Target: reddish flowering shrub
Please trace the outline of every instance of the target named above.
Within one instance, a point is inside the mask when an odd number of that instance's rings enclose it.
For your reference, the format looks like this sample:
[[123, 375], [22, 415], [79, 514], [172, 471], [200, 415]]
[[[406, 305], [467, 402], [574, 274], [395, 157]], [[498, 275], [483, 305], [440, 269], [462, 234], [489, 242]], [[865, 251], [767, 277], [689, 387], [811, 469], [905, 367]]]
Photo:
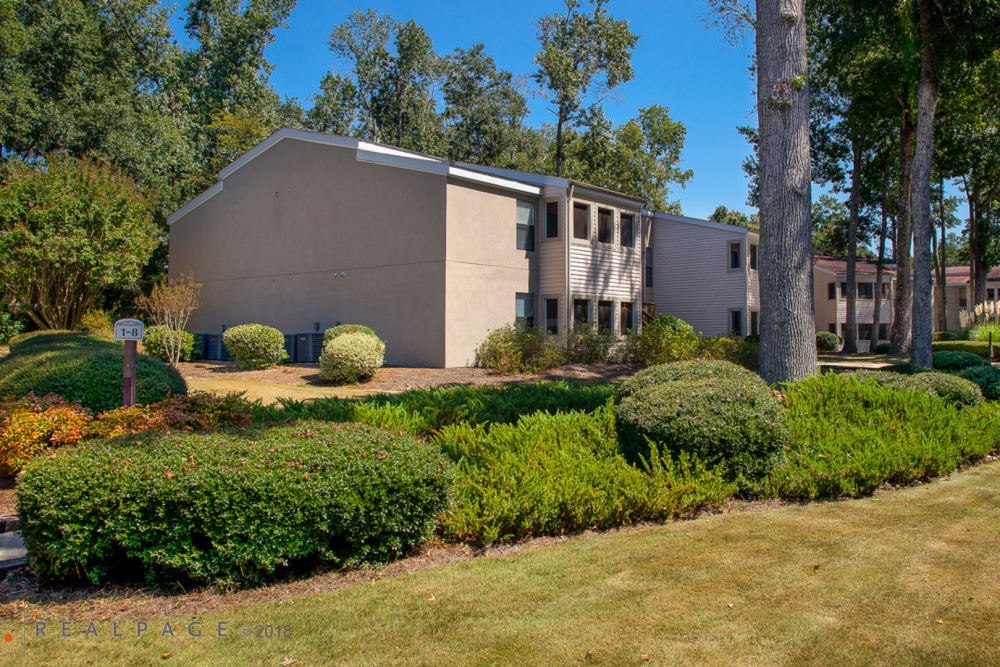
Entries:
[[24, 398], [0, 403], [0, 474], [11, 475], [17, 474], [35, 455], [49, 447], [76, 443], [87, 434], [93, 418], [79, 406], [66, 404], [60, 397], [50, 395], [37, 399], [32, 393]]
[[239, 393], [233, 393], [222, 396], [206, 393], [195, 393], [187, 396], [173, 396], [156, 403], [128, 408], [118, 408], [100, 413], [88, 434], [92, 437], [106, 438], [149, 431], [160, 431], [168, 429], [191, 431], [209, 430], [249, 424], [251, 420], [251, 404]]

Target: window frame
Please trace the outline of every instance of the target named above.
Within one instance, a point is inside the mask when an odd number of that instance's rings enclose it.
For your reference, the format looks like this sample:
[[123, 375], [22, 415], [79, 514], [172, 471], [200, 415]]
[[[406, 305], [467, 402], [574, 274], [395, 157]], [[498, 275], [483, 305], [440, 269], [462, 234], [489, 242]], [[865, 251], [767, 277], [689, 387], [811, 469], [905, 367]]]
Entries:
[[[582, 202], [573, 202], [573, 234], [572, 239], [576, 241], [589, 241], [591, 236], [591, 220], [590, 205]], [[577, 215], [578, 212], [585, 212], [585, 230], [586, 234], [582, 237], [577, 235], [578, 230], [577, 225], [578, 220]]]
[[653, 255], [653, 247], [651, 243], [646, 247], [646, 251], [644, 261], [644, 280], [645, 288], [650, 288], [651, 290], [654, 286]]
[[748, 262], [750, 270], [754, 271], [758, 271], [758, 248], [759, 244], [754, 243], [750, 243], [749, 246], [748, 258]]
[[[545, 228], [545, 239], [557, 239], [559, 236], [559, 204], [558, 200], [546, 201], [545, 210], [546, 223]], [[555, 208], [554, 225], [550, 210], [551, 206]]]
[[[582, 298], [574, 297], [573, 302], [572, 319], [574, 331], [579, 331], [583, 326], [591, 323], [591, 300], [588, 298]], [[578, 324], [577, 321], [577, 306], [581, 304], [581, 303], [585, 305], [585, 319]]]
[[889, 324], [885, 322], [879, 322], [879, 329], [878, 338], [880, 341], [889, 339], [890, 332], [889, 331]]
[[[521, 250], [527, 252], [534, 252], [536, 247], [535, 238], [535, 234], [536, 228], [535, 219], [537, 204], [528, 200], [522, 199], [516, 199], [516, 211], [520, 211], [522, 203], [528, 205], [531, 212], [529, 224], [522, 224], [519, 220], [519, 216], [516, 215], [515, 221], [516, 227], [516, 244], [517, 250]], [[520, 248], [521, 235], [520, 233], [523, 226], [527, 231], [526, 238], [528, 247]]]
[[[598, 243], [605, 245], [614, 245], [615, 233], [615, 213], [614, 209], [603, 207], [597, 207], [597, 232], [596, 239]], [[602, 240], [602, 214], [607, 214], [607, 240]]]
[[837, 300], [837, 285], [835, 281], [831, 281], [833, 282], [828, 282], [827, 292], [827, 296], [828, 300]]
[[[618, 235], [619, 245], [624, 248], [634, 248], [636, 239], [635, 228], [635, 215], [630, 213], [619, 212], [619, 233]], [[626, 217], [629, 221], [628, 227], [630, 232], [630, 239], [628, 244], [624, 243], [624, 231], [626, 227], [625, 222]]]
[[[535, 325], [535, 318], [534, 314], [535, 308], [535, 297], [534, 293], [527, 293], [515, 292], [515, 324], [525, 323], [528, 328], [533, 328]], [[530, 306], [530, 315], [522, 316], [518, 316], [518, 305], [522, 301]]]
[[[599, 299], [597, 302], [597, 319], [596, 323], [599, 331], [607, 330], [613, 332], [615, 323], [615, 309], [613, 300]], [[601, 310], [606, 306], [608, 310], [607, 327], [602, 323]]]
[[759, 310], [750, 310], [750, 317], [748, 335], [755, 336], [759, 336]]
[[[871, 323], [857, 323], [857, 334], [858, 332], [857, 341], [863, 341], [870, 340], [872, 332], [873, 324]], [[867, 330], [862, 328], [867, 327]]]
[[[856, 282], [858, 294], [857, 298], [861, 300], [874, 300], [874, 282]], [[867, 286], [870, 291], [870, 295], [867, 296], [862, 294], [862, 286]]]
[[[543, 303], [545, 322], [545, 332], [550, 335], [558, 335], [559, 331], [559, 297], [543, 297]], [[554, 328], [553, 332], [551, 323], [553, 320], [549, 316], [549, 308], [550, 304], [554, 304], [555, 307]]]
[[[636, 330], [635, 321], [635, 301], [622, 301], [619, 305], [619, 335], [625, 335]], [[626, 323], [625, 315], [626, 309], [629, 311], [628, 326], [624, 326]]]
[[[731, 272], [735, 272], [743, 270], [744, 262], [742, 241], [727, 241], [727, 271]], [[736, 251], [737, 265], [733, 266], [734, 247]]]
[[[729, 309], [728, 311], [727, 324], [729, 336], [735, 334], [741, 338], [745, 335], [743, 332], [743, 309]], [[733, 329], [734, 317], [738, 318], [739, 329]]]

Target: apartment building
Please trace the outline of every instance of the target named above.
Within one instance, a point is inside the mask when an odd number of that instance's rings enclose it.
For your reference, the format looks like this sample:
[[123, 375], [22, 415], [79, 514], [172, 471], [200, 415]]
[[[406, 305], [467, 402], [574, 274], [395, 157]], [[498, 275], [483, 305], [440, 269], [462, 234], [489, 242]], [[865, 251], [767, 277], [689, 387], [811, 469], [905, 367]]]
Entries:
[[649, 259], [652, 278], [647, 300], [655, 302], [656, 311], [677, 316], [689, 323], [698, 331], [709, 336], [738, 335], [757, 335], [759, 328], [760, 292], [757, 265], [759, 236], [757, 232], [745, 228], [677, 215], [649, 212]]
[[[490, 330], [521, 319], [563, 338], [572, 327], [592, 322], [621, 334], [640, 325], [648, 237], [640, 199], [562, 178], [452, 163], [437, 158], [351, 138], [288, 129], [279, 131], [221, 171], [217, 183], [168, 217], [170, 277], [189, 274], [202, 284], [202, 306], [192, 315], [188, 329], [216, 342], [225, 327], [255, 321], [284, 331], [293, 359], [310, 362], [318, 358], [323, 330], [342, 322], [365, 323], [386, 339], [388, 364], [441, 367], [472, 365], [475, 349]], [[208, 356], [225, 355], [217, 343]]]
[[[858, 349], [863, 352], [868, 350], [874, 321], [874, 297], [876, 289], [881, 289], [878, 336], [879, 342], [888, 342], [893, 314], [893, 298], [895, 286], [895, 266], [885, 267], [880, 288], [875, 285], [877, 270], [876, 264], [859, 257], [856, 264], [856, 314]], [[828, 331], [836, 333], [843, 338], [847, 319], [847, 260], [843, 257], [816, 255], [814, 259], [814, 300], [817, 331]]]
[[[970, 266], [946, 266], [945, 283], [946, 294], [945, 301], [945, 328], [953, 332], [962, 326], [960, 312], [969, 310], [970, 306], [974, 301], [971, 292]], [[987, 301], [1000, 301], [1000, 267], [995, 267], [986, 275], [986, 293], [985, 297]], [[935, 325], [940, 321], [940, 301], [937, 288], [932, 292], [935, 300]]]

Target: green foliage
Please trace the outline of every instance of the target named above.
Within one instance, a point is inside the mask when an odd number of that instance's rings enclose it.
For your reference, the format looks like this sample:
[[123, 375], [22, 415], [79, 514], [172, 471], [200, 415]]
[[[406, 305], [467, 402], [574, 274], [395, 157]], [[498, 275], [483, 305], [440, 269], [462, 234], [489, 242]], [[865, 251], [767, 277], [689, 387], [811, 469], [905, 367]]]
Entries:
[[136, 281], [155, 247], [157, 232], [150, 214], [148, 200], [131, 180], [106, 164], [85, 159], [77, 160], [61, 154], [46, 155], [43, 168], [37, 164], [8, 159], [4, 164], [5, 184], [0, 189], [0, 278], [9, 298], [20, 304], [18, 310], [44, 329], [77, 329], [85, 313], [93, 308], [104, 289], [124, 287]]
[[[934, 352], [947, 351], [957, 351], [968, 352], [979, 355], [984, 358], [988, 358], [988, 342], [968, 340], [955, 340], [953, 341], [936, 341], [932, 343], [932, 348]], [[1000, 351], [1000, 345], [995, 344], [995, 353]]]
[[656, 365], [643, 370], [623, 382], [616, 391], [616, 400], [620, 402], [624, 398], [641, 393], [657, 385], [680, 381], [711, 380], [736, 380], [747, 381], [752, 380], [753, 374], [741, 366], [723, 360], [704, 360], [700, 359]]
[[986, 400], [993, 401], [1000, 401], [1000, 369], [990, 365], [981, 365], [983, 366], [969, 367], [958, 372], [958, 376], [974, 383], [979, 386], [983, 396]]
[[[43, 332], [24, 335], [12, 341], [10, 354], [0, 361], [0, 398], [19, 398], [33, 391], [36, 395], [55, 394], [70, 402], [77, 402], [96, 413], [121, 405], [123, 351], [120, 343], [76, 332]], [[177, 371], [150, 357], [140, 354], [137, 358], [137, 402], [143, 404], [161, 400], [172, 394], [186, 394], [186, 384]]]
[[142, 345], [147, 354], [166, 363], [170, 361], [167, 349], [166, 338], [173, 335], [175, 344], [180, 349], [179, 361], [189, 361], [193, 358], [198, 341], [196, 336], [186, 331], [173, 331], [162, 325], [157, 325], [145, 329]]
[[607, 362], [613, 347], [618, 340], [611, 331], [593, 324], [586, 323], [581, 328], [570, 333], [567, 348], [567, 357], [569, 362], [581, 364], [597, 364]]
[[967, 368], [988, 365], [990, 363], [980, 356], [969, 352], [957, 351], [941, 351], [933, 353], [933, 368], [937, 370], [946, 371], [958, 371]]
[[563, 365], [567, 360], [567, 354], [560, 346], [556, 338], [549, 336], [538, 328], [508, 325], [504, 327], [490, 331], [485, 339], [476, 350], [476, 365], [493, 370], [503, 374], [531, 373]]
[[[684, 452], [712, 466], [724, 467], [730, 479], [759, 479], [778, 463], [788, 439], [780, 404], [772, 391], [759, 376], [734, 366], [718, 372], [689, 363], [683, 363], [674, 368], [651, 369], [622, 392], [616, 408], [617, 428], [620, 446], [630, 460], [637, 461], [647, 453], [647, 440], [658, 444], [664, 453], [676, 457]], [[661, 378], [677, 377], [652, 384], [658, 373]]]
[[176, 582], [249, 584], [265, 580], [289, 568], [325, 563], [346, 566], [384, 562], [413, 550], [429, 536], [438, 514], [446, 508], [450, 473], [448, 462], [438, 449], [407, 436], [358, 425], [332, 425], [307, 422], [278, 428], [253, 428], [209, 434], [135, 436], [59, 450], [54, 457], [37, 459], [20, 475], [17, 491], [25, 538], [35, 572], [44, 577], [86, 580], [95, 584], [114, 578], [172, 585]]
[[976, 325], [971, 328], [969, 332], [969, 339], [972, 341], [988, 342], [991, 335], [994, 345], [1000, 348], [1000, 323], [994, 322], [985, 322]]
[[880, 370], [868, 370], [856, 371], [850, 374], [858, 379], [897, 389], [922, 391], [939, 397], [956, 406], [976, 405], [982, 401], [982, 394], [975, 384], [953, 374], [929, 371], [925, 368], [907, 365], [897, 365], [901, 369], [894, 371]]
[[875, 353], [880, 354], [887, 354], [891, 353], [891, 344], [887, 343], [879, 343], [875, 349]]
[[956, 333], [949, 331], [935, 331], [933, 335], [933, 341], [950, 341], [956, 339]]
[[222, 339], [231, 358], [243, 369], [254, 370], [270, 368], [289, 357], [284, 347], [284, 335], [278, 329], [260, 324], [243, 324], [229, 328], [223, 332]]
[[3, 308], [0, 308], [0, 344], [6, 344], [12, 339], [20, 334], [24, 327], [24, 323], [20, 318]]
[[644, 471], [629, 465], [616, 449], [613, 409], [608, 405], [591, 413], [575, 412], [553, 415], [538, 413], [521, 417], [515, 424], [472, 425], [462, 424], [445, 427], [436, 440], [457, 465], [452, 507], [442, 517], [441, 532], [444, 537], [482, 544], [546, 534], [559, 534], [591, 528], [604, 528], [649, 520], [661, 520], [689, 514], [708, 505], [718, 504], [733, 493], [733, 485], [725, 481], [721, 474], [684, 455], [677, 463], [661, 459], [652, 448], [651, 467]]
[[320, 374], [327, 381], [337, 383], [355, 383], [373, 376], [384, 362], [385, 350], [385, 343], [373, 335], [360, 331], [345, 333], [335, 337], [325, 343], [319, 360]]
[[85, 332], [109, 337], [113, 335], [114, 331], [114, 324], [109, 314], [102, 310], [97, 308], [87, 311], [81, 318], [79, 327], [81, 331]]
[[727, 361], [744, 367], [755, 372], [759, 366], [759, 341], [732, 337], [711, 337], [709, 338], [702, 338], [699, 345], [698, 356], [703, 358]]
[[354, 333], [361, 332], [372, 336], [377, 337], [375, 333], [371, 328], [364, 325], [356, 324], [341, 324], [329, 329], [324, 332], [323, 343], [324, 347], [328, 342], [341, 335], [348, 333]]
[[643, 326], [640, 331], [629, 335], [626, 345], [625, 358], [629, 361], [647, 366], [685, 360], [695, 356], [699, 348], [699, 339], [692, 326], [672, 315], [660, 314], [651, 322]]
[[959, 408], [925, 391], [901, 389], [881, 384], [869, 375], [830, 373], [795, 382], [786, 389], [784, 404], [792, 439], [784, 464], [776, 469], [760, 488], [762, 493], [797, 499], [868, 495], [887, 483], [898, 485], [927, 479], [953, 470], [963, 462], [979, 459], [996, 451], [1000, 443], [1000, 410], [991, 404]]
[[817, 349], [822, 352], [835, 352], [839, 350], [842, 344], [842, 340], [837, 334], [826, 331], [816, 332], [816, 341]]

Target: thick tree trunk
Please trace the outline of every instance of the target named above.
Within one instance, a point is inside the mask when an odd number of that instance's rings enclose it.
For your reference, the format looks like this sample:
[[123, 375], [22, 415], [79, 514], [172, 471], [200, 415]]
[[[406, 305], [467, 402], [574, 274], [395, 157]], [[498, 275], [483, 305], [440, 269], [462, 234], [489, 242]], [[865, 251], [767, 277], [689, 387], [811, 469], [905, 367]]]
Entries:
[[815, 320], [812, 303], [813, 286], [810, 212], [811, 190], [806, 43], [806, 25], [803, 0], [759, 0], [756, 4], [756, 50], [760, 165], [759, 169], [761, 234], [760, 251], [761, 332], [760, 373], [769, 383], [783, 383], [816, 374]]
[[883, 171], [883, 177], [881, 207], [881, 225], [879, 237], [877, 265], [874, 292], [873, 322], [870, 343], [870, 352], [874, 353], [879, 343], [879, 330], [881, 322], [882, 286], [884, 275], [885, 250], [888, 227], [887, 203], [888, 192], [889, 168], [887, 164]]
[[942, 177], [940, 181], [939, 213], [940, 217], [940, 242], [936, 244], [936, 257], [935, 264], [938, 269], [937, 276], [939, 312], [939, 330], [943, 331], [947, 329], [947, 294], [946, 285], [947, 275], [946, 214], [944, 202], [944, 182]]
[[914, 246], [914, 279], [912, 337], [910, 360], [912, 364], [930, 368], [932, 363], [933, 319], [931, 299], [932, 292], [931, 239], [933, 232], [930, 203], [930, 175], [933, 157], [934, 117], [938, 94], [937, 54], [935, 45], [937, 22], [933, 0], [920, 0], [921, 71], [917, 97], [918, 105], [917, 135], [913, 163], [911, 193]]
[[857, 287], [856, 268], [858, 233], [858, 224], [860, 201], [861, 159], [860, 143], [856, 140], [852, 140], [852, 159], [851, 190], [849, 202], [849, 217], [848, 238], [846, 318], [843, 352], [848, 353], [854, 353], [858, 352], [857, 301]]
[[911, 335], [912, 274], [910, 247], [912, 242], [911, 200], [910, 202], [912, 160], [916, 129], [913, 124], [911, 114], [907, 109], [903, 115], [901, 130], [899, 176], [899, 188], [894, 249], [894, 257], [896, 264], [897, 280], [894, 298], [894, 315], [890, 341], [892, 351], [896, 353], [909, 350]]

